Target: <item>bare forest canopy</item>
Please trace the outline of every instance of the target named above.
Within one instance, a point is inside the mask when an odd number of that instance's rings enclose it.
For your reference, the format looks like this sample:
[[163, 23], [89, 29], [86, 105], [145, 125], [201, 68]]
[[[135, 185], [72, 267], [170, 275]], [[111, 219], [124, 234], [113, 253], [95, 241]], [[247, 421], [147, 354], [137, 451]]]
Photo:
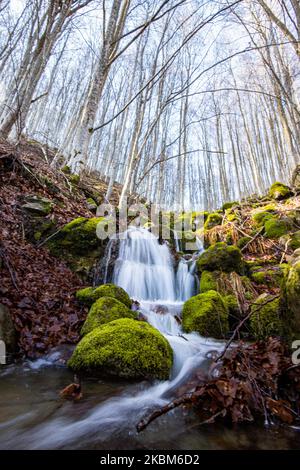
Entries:
[[52, 164], [69, 164], [75, 172], [94, 169], [108, 182], [106, 198], [110, 199], [114, 181], [122, 184], [121, 202], [128, 193], [137, 193], [148, 200], [171, 208], [176, 204], [185, 209], [211, 209], [228, 200], [236, 200], [253, 193], [261, 193], [277, 179], [287, 183], [295, 165], [299, 163], [300, 133], [299, 75], [300, 71], [300, 0], [5, 0], [0, 0], [0, 134], [17, 142], [25, 135], [58, 150]]

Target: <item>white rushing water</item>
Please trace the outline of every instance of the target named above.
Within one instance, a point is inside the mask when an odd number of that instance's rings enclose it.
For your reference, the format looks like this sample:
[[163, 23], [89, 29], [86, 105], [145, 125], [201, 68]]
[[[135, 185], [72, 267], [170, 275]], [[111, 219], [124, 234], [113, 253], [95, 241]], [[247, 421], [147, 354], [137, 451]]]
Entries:
[[[111, 398], [96, 406], [83, 416], [60, 416], [35, 427], [26, 438], [22, 434], [22, 448], [26, 442], [26, 448], [70, 448], [77, 443], [86, 439], [89, 446], [101, 436], [107, 442], [120, 432], [130, 434], [135, 433], [135, 426], [139, 420], [152, 409], [168, 403], [174, 396], [173, 392], [184, 382], [201, 363], [207, 360], [208, 352], [222, 349], [222, 342], [202, 337], [196, 333], [183, 333], [180, 322], [183, 301], [195, 294], [195, 258], [189, 261], [182, 259], [175, 273], [173, 260], [167, 245], [159, 243], [153, 234], [142, 228], [130, 228], [125, 238], [120, 240], [119, 257], [116, 263], [112, 281], [124, 288], [133, 299], [139, 301], [141, 311], [151, 325], [159, 330], [169, 342], [173, 350], [174, 362], [170, 380], [160, 382], [147, 386], [130, 388], [117, 397]], [[15, 430], [11, 439], [16, 449], [17, 435]], [[8, 443], [11, 438], [7, 435]]]

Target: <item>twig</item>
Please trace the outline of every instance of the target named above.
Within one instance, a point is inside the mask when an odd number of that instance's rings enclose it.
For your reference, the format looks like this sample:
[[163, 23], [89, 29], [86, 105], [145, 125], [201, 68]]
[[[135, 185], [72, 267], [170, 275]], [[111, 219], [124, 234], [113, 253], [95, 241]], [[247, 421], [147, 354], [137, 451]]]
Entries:
[[248, 246], [249, 245], [257, 238], [258, 238], [258, 237], [264, 229], [264, 227], [261, 227], [259, 231], [253, 236], [241, 250], [243, 252]]

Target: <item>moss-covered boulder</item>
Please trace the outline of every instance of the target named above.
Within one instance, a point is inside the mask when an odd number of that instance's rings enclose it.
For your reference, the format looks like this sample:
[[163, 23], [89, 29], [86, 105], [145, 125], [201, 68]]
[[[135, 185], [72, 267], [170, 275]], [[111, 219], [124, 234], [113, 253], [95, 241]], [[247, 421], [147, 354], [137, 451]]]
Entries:
[[121, 302], [130, 309], [132, 305], [132, 301], [126, 291], [122, 288], [116, 285], [110, 283], [108, 284], [104, 284], [98, 287], [89, 287], [79, 290], [76, 294], [76, 298], [83, 303], [89, 306], [91, 306], [94, 302], [102, 297], [109, 297], [114, 298]]
[[296, 249], [300, 248], [300, 231], [298, 231], [296, 232], [287, 234], [282, 236], [279, 240], [279, 241], [284, 247], [287, 243], [288, 248], [292, 249], [293, 250], [298, 250]]
[[184, 303], [182, 315], [182, 321], [183, 327], [186, 332], [196, 331], [202, 335], [207, 337], [222, 338], [229, 332], [228, 312], [228, 308], [222, 297], [218, 292], [211, 290], [212, 291], [205, 292], [191, 298]]
[[252, 219], [255, 224], [255, 225], [259, 226], [259, 227], [264, 225], [266, 221], [272, 218], [273, 218], [276, 213], [275, 207], [273, 203], [263, 207], [258, 210], [254, 210], [256, 211], [252, 214]]
[[250, 326], [252, 334], [256, 340], [261, 340], [265, 339], [271, 336], [279, 336], [283, 334], [283, 327], [282, 322], [280, 316], [280, 307], [279, 298], [275, 298], [267, 294], [263, 294], [257, 298], [254, 304], [251, 309]]
[[275, 182], [270, 188], [268, 194], [270, 198], [278, 200], [282, 200], [287, 198], [291, 196], [292, 192], [290, 188], [282, 183], [278, 182]]
[[216, 270], [228, 272], [234, 271], [242, 273], [244, 268], [244, 265], [241, 252], [239, 248], [235, 246], [229, 246], [223, 242], [218, 242], [207, 249], [199, 258], [197, 262], [197, 268], [199, 273], [200, 273], [206, 270], [209, 271], [216, 271]]
[[216, 226], [219, 225], [223, 224], [222, 223], [223, 218], [221, 214], [216, 212], [217, 213], [211, 213], [208, 215], [204, 225], [204, 229], [207, 230], [211, 229]]
[[52, 251], [58, 251], [62, 249], [78, 254], [84, 254], [87, 250], [96, 248], [100, 244], [100, 240], [97, 236], [97, 230], [98, 224], [105, 223], [105, 217], [94, 217], [90, 218], [80, 217], [73, 220], [64, 226], [57, 235], [50, 240], [48, 245]]
[[126, 318], [137, 319], [137, 312], [131, 310], [125, 305], [121, 302], [111, 297], [101, 297], [93, 303], [91, 307], [85, 322], [81, 330], [81, 335], [86, 335], [94, 329], [106, 323], [122, 318]]
[[252, 281], [259, 285], [265, 285], [269, 287], [275, 287], [279, 288], [281, 285], [283, 274], [284, 269], [286, 265], [282, 264], [283, 265], [277, 265], [265, 268], [263, 267], [255, 267], [250, 270], [250, 277]]
[[67, 224], [54, 236], [46, 243], [52, 254], [64, 260], [72, 270], [86, 280], [91, 280], [91, 270], [103, 255], [104, 253], [108, 238], [99, 238], [98, 235], [108, 231], [110, 226], [114, 222], [104, 217], [93, 217], [91, 218], [79, 217]]
[[252, 239], [251, 237], [245, 236], [243, 237], [241, 237], [237, 242], [237, 247], [242, 250], [247, 245], [249, 244]]
[[229, 209], [230, 209], [235, 206], [238, 206], [239, 204], [238, 202], [234, 201], [232, 202], [228, 202], [224, 203], [222, 207], [222, 211], [224, 212]]
[[29, 213], [33, 215], [42, 216], [46, 216], [51, 212], [53, 205], [52, 201], [46, 198], [36, 195], [32, 195], [34, 196], [26, 196], [25, 198], [25, 202], [22, 206], [22, 209]]
[[125, 318], [113, 321], [95, 329], [84, 337], [77, 346], [68, 364], [71, 369], [78, 373], [82, 373], [96, 375], [107, 375], [116, 376], [133, 379], [168, 379], [171, 369], [173, 356], [171, 347], [166, 339], [162, 336], [160, 332], [147, 323]]
[[281, 237], [287, 233], [292, 227], [292, 223], [290, 219], [289, 218], [279, 219], [274, 217], [265, 221], [264, 225], [265, 231], [265, 237], [273, 239], [277, 239]]

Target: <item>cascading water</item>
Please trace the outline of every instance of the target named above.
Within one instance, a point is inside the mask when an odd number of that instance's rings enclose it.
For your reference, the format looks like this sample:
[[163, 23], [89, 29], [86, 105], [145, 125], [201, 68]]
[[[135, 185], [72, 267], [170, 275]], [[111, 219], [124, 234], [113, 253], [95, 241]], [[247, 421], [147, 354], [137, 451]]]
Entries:
[[119, 257], [117, 261], [113, 277], [113, 282], [126, 290], [132, 298], [140, 300], [150, 300], [154, 301], [159, 300], [172, 301], [176, 301], [175, 279], [173, 263], [167, 244], [159, 244], [155, 236], [147, 230], [142, 228], [131, 228], [124, 234], [124, 238], [120, 240]]

